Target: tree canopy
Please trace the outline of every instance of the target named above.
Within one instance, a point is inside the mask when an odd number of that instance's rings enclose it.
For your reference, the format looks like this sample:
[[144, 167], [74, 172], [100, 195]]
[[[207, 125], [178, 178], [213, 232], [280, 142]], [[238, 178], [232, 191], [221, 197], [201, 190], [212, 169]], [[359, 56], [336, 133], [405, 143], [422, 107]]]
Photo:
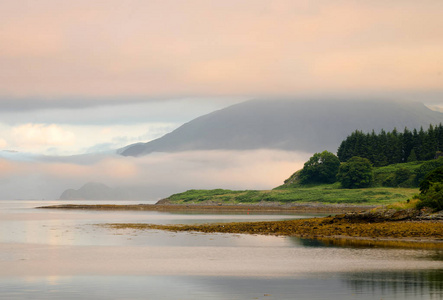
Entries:
[[346, 162], [340, 165], [337, 177], [343, 188], [361, 188], [368, 187], [372, 184], [373, 178], [372, 166], [370, 161], [368, 159], [360, 157], [353, 157]]
[[336, 181], [336, 175], [340, 166], [340, 162], [337, 156], [332, 153], [327, 151], [324, 151], [320, 153], [316, 153], [305, 163], [303, 168], [300, 172], [300, 181], [302, 184], [317, 183], [332, 183]]
[[443, 124], [436, 126], [430, 125], [426, 132], [422, 127], [417, 131], [415, 128], [412, 132], [406, 128], [402, 132], [398, 132], [396, 128], [391, 132], [387, 132], [382, 129], [378, 135], [374, 131], [365, 134], [362, 131], [356, 130], [341, 143], [337, 151], [337, 155], [341, 162], [347, 162], [351, 157], [357, 156], [369, 159], [374, 166], [382, 166], [404, 162], [429, 160], [433, 159], [438, 151], [443, 151]]
[[427, 193], [433, 183], [443, 183], [443, 166], [441, 166], [437, 168], [428, 173], [423, 180], [419, 183], [420, 192], [423, 194]]
[[438, 167], [426, 175], [424, 179], [420, 184], [420, 195], [417, 197], [420, 201], [416, 207], [420, 209], [424, 207], [428, 207], [437, 211], [443, 210], [443, 167]]

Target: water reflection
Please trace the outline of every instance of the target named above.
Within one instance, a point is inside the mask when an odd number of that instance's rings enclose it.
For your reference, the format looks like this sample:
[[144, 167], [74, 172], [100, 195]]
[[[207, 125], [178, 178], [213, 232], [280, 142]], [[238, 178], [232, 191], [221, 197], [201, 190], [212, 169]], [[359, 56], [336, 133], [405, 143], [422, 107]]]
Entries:
[[357, 294], [363, 294], [376, 293], [384, 295], [396, 295], [399, 299], [403, 298], [422, 299], [423, 296], [429, 296], [430, 299], [441, 299], [443, 296], [443, 270], [431, 270], [429, 271], [414, 271], [392, 272], [368, 272], [348, 274], [342, 276], [343, 282]]
[[404, 248], [427, 249], [435, 250], [437, 254], [441, 257], [443, 250], [443, 244], [439, 243], [432, 243], [424, 241], [422, 242], [418, 241], [413, 243], [405, 241], [390, 240], [381, 240], [359, 239], [333, 238], [327, 238], [309, 239], [294, 237], [288, 237], [288, 240], [293, 244], [299, 246], [315, 248], [350, 248], [354, 249], [383, 248]]
[[[188, 240], [195, 242], [196, 238], [171, 241], [160, 237], [160, 234], [148, 237], [148, 233], [134, 232], [122, 232], [118, 233], [100, 228], [92, 225], [112, 222], [119, 223], [126, 223], [183, 224], [209, 223], [274, 220], [305, 218], [312, 215], [262, 213], [246, 214], [238, 213], [232, 214], [226, 213], [220, 214], [212, 212], [199, 213], [195, 212], [175, 212], [177, 213], [150, 211], [99, 211], [77, 210], [59, 210], [33, 209], [39, 206], [60, 204], [60, 201], [43, 202], [39, 201], [1, 201], [0, 206], [0, 243], [17, 243], [59, 245], [140, 245], [189, 244]], [[112, 201], [112, 204], [126, 203], [124, 201]], [[92, 202], [87, 204], [96, 204], [97, 200]], [[129, 204], [134, 204], [130, 201], [125, 201]]]
[[148, 230], [144, 231], [116, 231], [95, 224], [118, 222], [134, 222], [164, 224], [272, 220], [303, 217], [307, 216], [271, 214], [240, 214], [137, 212], [126, 211], [112, 212], [33, 210], [44, 203], [36, 201], [10, 202], [0, 203], [0, 295], [0, 299], [186, 299], [363, 299], [441, 299], [443, 291], [443, 251], [431, 249], [402, 249], [368, 245], [356, 245], [331, 241], [269, 236], [221, 234], [181, 233]]
[[292, 242], [295, 245], [301, 246], [309, 248], [311, 247], [313, 248], [326, 247], [330, 247], [334, 245], [329, 245], [319, 240], [313, 239], [307, 239], [295, 237], [288, 237], [288, 240]]
[[5, 280], [0, 280], [0, 299], [77, 299], [81, 298], [98, 299], [179, 299], [187, 300], [204, 299], [287, 299], [310, 300], [314, 299], [342, 300], [361, 299], [365, 300], [374, 299], [422, 299], [426, 300], [443, 299], [443, 279], [441, 270], [431, 271], [345, 273], [325, 276], [320, 274], [312, 276], [256, 278], [252, 277], [237, 277], [233, 276], [225, 277], [211, 276], [207, 277], [195, 276], [94, 276], [48, 277], [12, 278]]

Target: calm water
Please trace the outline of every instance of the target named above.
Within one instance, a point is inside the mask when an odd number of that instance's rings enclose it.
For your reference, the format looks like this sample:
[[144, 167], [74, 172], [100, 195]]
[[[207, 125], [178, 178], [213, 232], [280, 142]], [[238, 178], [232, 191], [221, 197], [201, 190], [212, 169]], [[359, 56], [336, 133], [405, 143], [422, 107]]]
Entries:
[[[245, 213], [231, 214], [198, 214], [147, 212], [105, 212], [57, 210], [36, 210], [35, 206], [59, 204], [55, 201], [1, 201], [0, 206], [0, 299], [262, 299], [443, 299], [443, 251], [379, 248], [328, 247], [316, 241], [287, 237], [221, 234], [179, 233], [152, 230], [142, 231], [110, 229], [96, 225], [111, 222], [136, 222], [162, 224], [200, 223], [257, 220], [272, 220], [309, 217], [305, 215], [251, 214]], [[107, 201], [97, 203], [119, 203]]]

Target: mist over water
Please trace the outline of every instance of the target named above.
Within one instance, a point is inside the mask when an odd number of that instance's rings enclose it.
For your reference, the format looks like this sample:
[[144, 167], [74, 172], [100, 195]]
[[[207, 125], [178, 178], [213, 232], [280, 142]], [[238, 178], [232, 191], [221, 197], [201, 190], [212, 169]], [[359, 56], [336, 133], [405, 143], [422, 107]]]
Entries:
[[64, 190], [71, 188], [77, 189], [89, 182], [99, 182], [114, 188], [125, 188], [132, 192], [132, 199], [143, 200], [157, 200], [178, 192], [182, 192], [189, 189], [208, 189], [217, 188], [240, 189], [271, 189], [279, 185], [294, 172], [302, 167], [304, 162], [311, 155], [301, 152], [294, 152], [262, 149], [251, 151], [194, 151], [175, 153], [156, 153], [138, 158], [107, 154], [100, 154], [66, 157], [34, 157], [19, 160], [20, 155], [0, 159], [0, 180], [2, 188], [0, 192], [0, 199], [58, 199]]

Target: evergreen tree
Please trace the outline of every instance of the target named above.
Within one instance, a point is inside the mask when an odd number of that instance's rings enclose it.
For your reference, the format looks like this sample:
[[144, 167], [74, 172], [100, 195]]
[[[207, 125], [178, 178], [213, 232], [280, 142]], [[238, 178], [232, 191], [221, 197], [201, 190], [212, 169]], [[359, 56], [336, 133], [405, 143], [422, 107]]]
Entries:
[[436, 126], [430, 125], [426, 132], [422, 127], [418, 130], [414, 128], [412, 132], [405, 127], [402, 133], [395, 128], [390, 133], [382, 129], [378, 135], [374, 131], [364, 134], [362, 131], [356, 130], [341, 143], [337, 151], [337, 155], [341, 162], [345, 162], [355, 156], [366, 158], [370, 160], [373, 165], [378, 167], [393, 164], [412, 161], [430, 160], [435, 158], [436, 153], [443, 150], [443, 124]]
[[411, 152], [410, 153], [410, 154], [407, 159], [407, 162], [412, 162], [417, 161], [417, 157], [416, 156], [415, 151], [413, 148]]
[[417, 145], [415, 149], [416, 151], [417, 158], [419, 161], [424, 160], [425, 160], [426, 150], [423, 146], [425, 141], [425, 133], [422, 126], [420, 129], [418, 133], [417, 141]]
[[436, 133], [433, 126], [431, 125], [430, 125], [427, 132], [426, 132], [424, 136], [423, 147], [424, 155], [423, 159], [425, 160], [429, 160], [434, 158], [436, 153], [438, 150], [438, 144], [436, 138]]
[[379, 152], [375, 155], [377, 156], [376, 160], [373, 162], [375, 166], [383, 166], [388, 165], [388, 161], [389, 151], [387, 145], [387, 135], [383, 128], [378, 136], [377, 143], [377, 152]]
[[438, 151], [443, 151], [443, 126], [441, 122], [436, 128], [435, 127], [436, 132], [435, 136], [437, 141], [437, 145]]
[[[402, 137], [402, 162], [407, 162], [409, 161], [409, 157], [413, 148], [413, 136], [411, 131], [409, 131], [405, 126]], [[416, 156], [415, 158], [414, 162], [416, 160]], [[414, 155], [415, 157], [415, 153], [414, 151]]]
[[386, 150], [385, 154], [387, 158], [388, 164], [394, 164], [399, 163], [401, 162], [402, 154], [401, 152], [402, 148], [400, 138], [396, 128], [391, 132], [386, 133]]

